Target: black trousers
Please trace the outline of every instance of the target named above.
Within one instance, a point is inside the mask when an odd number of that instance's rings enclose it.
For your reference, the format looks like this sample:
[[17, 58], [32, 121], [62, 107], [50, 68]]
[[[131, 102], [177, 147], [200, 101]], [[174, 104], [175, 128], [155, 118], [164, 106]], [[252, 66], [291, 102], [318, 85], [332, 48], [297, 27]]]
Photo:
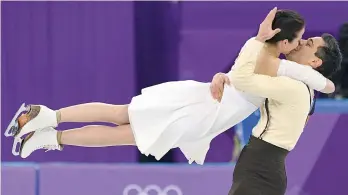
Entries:
[[249, 142], [243, 149], [235, 167], [233, 175], [233, 183], [228, 195], [284, 195], [286, 191], [287, 184], [287, 180], [285, 166], [285, 159], [288, 153], [288, 151], [282, 148], [273, 145], [255, 137], [251, 136]]

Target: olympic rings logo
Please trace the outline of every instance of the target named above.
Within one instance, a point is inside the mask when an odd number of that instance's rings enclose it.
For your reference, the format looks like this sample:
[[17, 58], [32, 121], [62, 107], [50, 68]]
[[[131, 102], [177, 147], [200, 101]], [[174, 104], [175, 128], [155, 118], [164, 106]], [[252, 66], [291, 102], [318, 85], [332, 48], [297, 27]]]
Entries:
[[162, 190], [160, 186], [154, 184], [148, 185], [144, 188], [136, 184], [131, 184], [127, 186], [126, 186], [123, 191], [123, 195], [183, 195], [182, 191], [181, 190], [178, 186], [174, 185], [169, 185], [167, 186], [163, 189]]

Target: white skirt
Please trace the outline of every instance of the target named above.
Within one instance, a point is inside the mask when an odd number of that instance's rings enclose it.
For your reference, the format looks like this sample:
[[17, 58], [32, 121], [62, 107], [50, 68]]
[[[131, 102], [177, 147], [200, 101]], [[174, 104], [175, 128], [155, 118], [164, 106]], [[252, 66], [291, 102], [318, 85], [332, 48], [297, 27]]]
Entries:
[[203, 83], [189, 80], [185, 81], [168, 82], [142, 89], [142, 94], [134, 97], [131, 102], [128, 109], [130, 122], [136, 142], [136, 144], [140, 152], [146, 155], [152, 155], [158, 160], [162, 158], [170, 149], [179, 147], [186, 157], [191, 162], [195, 161], [199, 164], [203, 164], [207, 152], [211, 141], [216, 136], [240, 122], [255, 111], [262, 102], [263, 98], [256, 98], [255, 104], [255, 97], [248, 96], [239, 92], [232, 86], [225, 86], [224, 93], [221, 103], [213, 99], [210, 92], [210, 83]]

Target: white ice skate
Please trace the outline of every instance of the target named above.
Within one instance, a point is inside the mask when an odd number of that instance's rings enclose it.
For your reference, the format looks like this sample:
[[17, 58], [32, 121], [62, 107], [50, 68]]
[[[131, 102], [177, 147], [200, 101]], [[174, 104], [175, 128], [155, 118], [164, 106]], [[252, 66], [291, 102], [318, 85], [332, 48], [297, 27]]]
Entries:
[[46, 149], [47, 151], [52, 150], [62, 150], [62, 146], [58, 144], [57, 135], [58, 131], [51, 127], [46, 128], [42, 129], [32, 132], [26, 136], [22, 142], [19, 153], [22, 158], [26, 158], [29, 156], [35, 151], [39, 149]]
[[[58, 123], [57, 124], [56, 112], [43, 105], [31, 105], [25, 106], [24, 102], [16, 113], [6, 130], [5, 132], [5, 136], [8, 137], [12, 136], [14, 137], [14, 141], [13, 145], [12, 150], [13, 155], [17, 156], [20, 153], [16, 151], [17, 144], [22, 142], [22, 136], [31, 132], [48, 127], [57, 127]], [[23, 127], [20, 127], [19, 121], [19, 117], [24, 111], [24, 115], [25, 114], [29, 113], [28, 123], [25, 123]]]

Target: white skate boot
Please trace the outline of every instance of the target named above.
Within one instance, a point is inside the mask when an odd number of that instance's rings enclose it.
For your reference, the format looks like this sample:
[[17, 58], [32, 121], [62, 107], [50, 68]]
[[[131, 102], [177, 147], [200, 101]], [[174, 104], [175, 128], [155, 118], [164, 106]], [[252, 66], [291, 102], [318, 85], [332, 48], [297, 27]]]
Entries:
[[[43, 105], [29, 105], [27, 106], [23, 103], [13, 118], [5, 132], [6, 137], [14, 136], [15, 137], [12, 149], [12, 153], [16, 156], [20, 154], [16, 150], [17, 144], [22, 142], [22, 136], [31, 132], [48, 127], [57, 127], [58, 123], [57, 121], [56, 112]], [[19, 117], [22, 112], [24, 116]]]
[[47, 151], [52, 150], [59, 150], [61, 151], [63, 147], [62, 146], [58, 144], [57, 135], [58, 131], [51, 127], [46, 128], [42, 129], [32, 132], [28, 135], [26, 136], [22, 142], [19, 153], [22, 158], [27, 158], [30, 154], [39, 149], [46, 149]]

